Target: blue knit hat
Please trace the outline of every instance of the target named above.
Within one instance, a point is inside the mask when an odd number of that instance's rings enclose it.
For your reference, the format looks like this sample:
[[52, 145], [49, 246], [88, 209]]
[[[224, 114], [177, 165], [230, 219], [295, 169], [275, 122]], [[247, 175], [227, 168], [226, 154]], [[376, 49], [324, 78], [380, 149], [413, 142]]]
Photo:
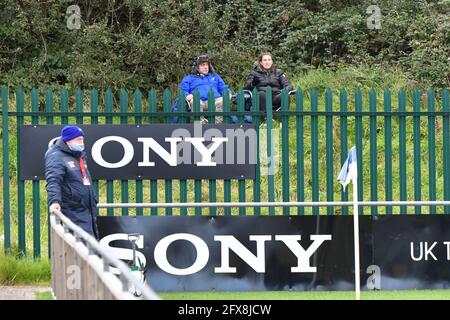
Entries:
[[76, 126], [66, 126], [62, 129], [61, 133], [61, 137], [64, 143], [65, 142], [66, 142], [80, 136], [84, 136], [82, 129]]

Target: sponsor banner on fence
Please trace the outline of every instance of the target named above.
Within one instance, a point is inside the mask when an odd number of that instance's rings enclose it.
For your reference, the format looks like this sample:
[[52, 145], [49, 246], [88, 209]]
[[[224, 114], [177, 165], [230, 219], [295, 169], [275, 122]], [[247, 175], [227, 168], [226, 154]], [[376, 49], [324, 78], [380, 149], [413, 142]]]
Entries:
[[[178, 217], [173, 216], [161, 217], [103, 217], [98, 218], [102, 246], [107, 246], [119, 258], [131, 263], [133, 255], [128, 235], [134, 233], [140, 234], [137, 244], [136, 260], [144, 271], [148, 282], [156, 291], [254, 291], [291, 290], [295, 291], [312, 290], [354, 290], [353, 218], [349, 216], [284, 216], [194, 217], [190, 216]], [[450, 216], [360, 216], [361, 290], [450, 288]]]
[[[256, 131], [253, 125], [233, 125], [229, 124], [205, 125], [198, 122], [194, 124], [117, 125], [80, 125], [85, 134], [85, 143], [89, 166], [93, 179], [100, 180], [131, 179], [135, 180], [146, 179], [254, 179], [257, 160], [256, 147], [257, 140]], [[44, 156], [52, 140], [58, 137], [63, 126], [59, 125], [26, 125], [21, 128], [20, 143], [20, 180], [36, 180], [45, 179], [44, 172]]]

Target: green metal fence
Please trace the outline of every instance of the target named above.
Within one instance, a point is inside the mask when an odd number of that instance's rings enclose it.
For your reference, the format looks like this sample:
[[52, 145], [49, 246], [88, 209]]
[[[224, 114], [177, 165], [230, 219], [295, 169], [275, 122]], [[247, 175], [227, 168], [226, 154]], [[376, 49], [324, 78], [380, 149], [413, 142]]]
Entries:
[[[258, 161], [255, 180], [178, 180], [94, 181], [101, 202], [114, 203], [123, 202], [157, 202], [310, 201], [348, 201], [350, 197], [335, 180], [351, 146], [357, 145], [359, 200], [450, 200], [450, 160], [449, 93], [446, 89], [438, 93], [431, 89], [426, 92], [402, 90], [393, 94], [387, 89], [381, 94], [372, 89], [368, 92], [357, 89], [350, 93], [345, 90], [334, 92], [330, 90], [305, 92], [298, 89], [293, 97], [283, 92], [281, 110], [272, 113], [271, 105], [267, 106], [267, 114], [260, 112], [258, 94], [254, 91], [252, 111], [244, 111], [244, 97], [242, 91], [238, 92], [237, 106], [231, 103], [228, 95], [224, 95], [223, 112], [215, 112], [213, 100], [208, 105], [208, 113], [201, 112], [197, 94], [192, 112], [177, 111], [181, 123], [199, 119], [203, 113], [212, 124], [216, 115], [223, 115], [225, 124], [230, 121], [229, 115], [237, 115], [241, 123], [245, 114], [252, 114], [258, 137]], [[144, 94], [138, 90], [131, 94], [123, 90], [117, 93], [108, 90], [104, 92], [75, 90], [72, 94], [65, 90], [59, 92], [34, 90], [27, 92], [2, 86], [1, 100], [2, 110], [2, 194], [3, 222], [0, 231], [4, 236], [5, 252], [15, 251], [25, 254], [31, 250], [35, 258], [51, 246], [48, 240], [48, 214], [44, 181], [22, 181], [18, 179], [20, 132], [22, 124], [141, 124], [170, 122], [175, 113], [171, 112], [172, 101], [177, 97], [168, 90], [163, 91], [161, 101], [156, 91], [152, 90]], [[187, 208], [115, 209], [109, 207], [103, 215], [261, 215], [350, 214], [348, 207], [330, 207], [324, 208], [285, 207], [279, 211], [274, 208], [196, 208], [191, 211]], [[387, 207], [361, 208], [360, 214], [405, 214], [450, 213], [450, 207], [416, 207], [409, 213], [405, 205], [398, 209]], [[268, 175], [264, 162], [266, 158], [279, 164], [273, 175]], [[183, 107], [182, 93], [178, 93], [180, 111]], [[268, 88], [267, 95], [272, 94]]]

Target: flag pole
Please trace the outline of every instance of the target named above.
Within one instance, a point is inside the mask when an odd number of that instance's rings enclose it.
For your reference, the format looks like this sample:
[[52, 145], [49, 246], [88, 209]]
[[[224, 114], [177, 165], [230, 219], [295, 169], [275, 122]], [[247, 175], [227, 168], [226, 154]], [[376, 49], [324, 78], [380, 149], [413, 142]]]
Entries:
[[344, 187], [344, 191], [349, 182], [351, 181], [353, 185], [353, 205], [354, 227], [354, 257], [355, 279], [355, 296], [356, 300], [360, 300], [360, 260], [359, 237], [359, 223], [358, 200], [358, 178], [357, 180], [358, 172], [356, 148], [354, 145], [351, 149], [348, 155], [347, 159], [344, 163], [338, 176], [338, 180], [342, 185]]
[[354, 176], [352, 180], [353, 188], [353, 204], [354, 226], [354, 248], [355, 254], [354, 253], [355, 261], [354, 259], [355, 266], [354, 264], [355, 270], [355, 299], [360, 301], [360, 261], [359, 238], [359, 223], [358, 200], [358, 191], [357, 176]]

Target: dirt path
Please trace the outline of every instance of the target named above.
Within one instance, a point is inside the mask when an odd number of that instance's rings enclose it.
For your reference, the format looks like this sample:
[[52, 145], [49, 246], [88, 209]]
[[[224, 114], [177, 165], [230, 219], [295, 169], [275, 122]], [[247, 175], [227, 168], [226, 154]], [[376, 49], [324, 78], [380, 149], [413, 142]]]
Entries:
[[35, 292], [46, 292], [51, 291], [51, 287], [43, 287], [23, 286], [0, 286], [0, 300], [35, 300]]

